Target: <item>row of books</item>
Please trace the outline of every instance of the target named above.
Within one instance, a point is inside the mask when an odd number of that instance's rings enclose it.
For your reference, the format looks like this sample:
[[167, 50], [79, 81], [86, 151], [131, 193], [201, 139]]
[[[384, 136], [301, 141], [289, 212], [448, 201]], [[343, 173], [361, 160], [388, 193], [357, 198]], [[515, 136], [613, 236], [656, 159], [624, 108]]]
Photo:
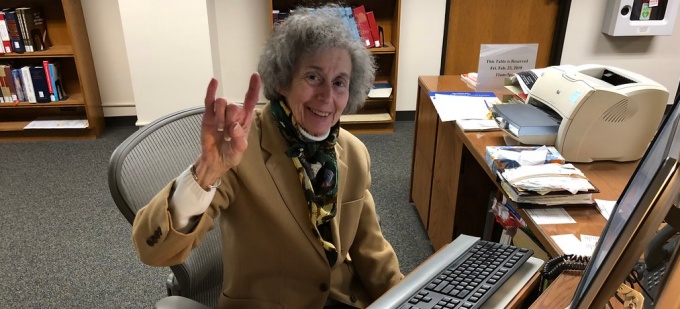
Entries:
[[47, 103], [55, 101], [65, 100], [68, 98], [63, 88], [61, 81], [59, 70], [59, 65], [46, 60], [40, 65], [30, 65], [19, 67], [14, 67], [9, 64], [0, 64], [0, 103], [12, 103], [16, 104], [20, 102], [39, 103]]
[[[382, 27], [378, 26], [374, 13], [371, 11], [366, 11], [364, 6], [361, 5], [353, 8], [349, 7], [339, 7], [334, 13], [342, 17], [345, 22], [345, 26], [349, 28], [355, 38], [363, 43], [367, 48], [384, 47], [384, 34]], [[294, 10], [287, 11], [273, 10], [272, 15], [274, 27], [276, 27], [284, 23], [286, 19]]]
[[47, 50], [51, 45], [47, 32], [46, 22], [40, 9], [28, 7], [20, 7], [16, 8], [5, 8], [0, 11], [0, 38], [2, 41], [2, 46], [0, 53], [21, 53]]

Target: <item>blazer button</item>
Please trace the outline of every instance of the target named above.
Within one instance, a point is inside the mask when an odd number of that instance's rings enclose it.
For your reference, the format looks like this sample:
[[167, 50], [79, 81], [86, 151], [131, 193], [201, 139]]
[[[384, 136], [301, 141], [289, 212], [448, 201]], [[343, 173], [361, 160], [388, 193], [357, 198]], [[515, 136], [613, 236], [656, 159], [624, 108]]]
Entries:
[[358, 299], [357, 298], [355, 295], [351, 295], [350, 297], [350, 301], [354, 303], [357, 302]]
[[324, 283], [323, 283], [319, 285], [319, 288], [321, 292], [327, 292], [329, 289], [328, 285]]

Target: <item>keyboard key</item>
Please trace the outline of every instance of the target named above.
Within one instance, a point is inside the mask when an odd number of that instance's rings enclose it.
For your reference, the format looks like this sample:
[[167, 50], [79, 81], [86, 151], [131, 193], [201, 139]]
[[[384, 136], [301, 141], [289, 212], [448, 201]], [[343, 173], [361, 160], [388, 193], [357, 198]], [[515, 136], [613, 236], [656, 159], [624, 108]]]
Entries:
[[463, 290], [455, 296], [461, 299], [465, 298], [469, 293], [471, 291], [467, 290]]

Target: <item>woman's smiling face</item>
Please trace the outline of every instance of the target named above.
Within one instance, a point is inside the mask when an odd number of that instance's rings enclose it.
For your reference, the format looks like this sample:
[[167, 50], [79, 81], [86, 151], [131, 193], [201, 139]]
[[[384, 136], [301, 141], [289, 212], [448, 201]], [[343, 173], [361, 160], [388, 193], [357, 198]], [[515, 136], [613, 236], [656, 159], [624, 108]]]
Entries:
[[315, 136], [322, 136], [328, 132], [332, 126], [336, 124], [348, 102], [350, 77], [352, 65], [350, 55], [347, 50], [339, 48], [322, 49], [314, 54], [307, 54], [300, 58], [295, 68], [293, 78], [289, 87], [279, 91], [285, 97], [296, 121], [307, 132]]

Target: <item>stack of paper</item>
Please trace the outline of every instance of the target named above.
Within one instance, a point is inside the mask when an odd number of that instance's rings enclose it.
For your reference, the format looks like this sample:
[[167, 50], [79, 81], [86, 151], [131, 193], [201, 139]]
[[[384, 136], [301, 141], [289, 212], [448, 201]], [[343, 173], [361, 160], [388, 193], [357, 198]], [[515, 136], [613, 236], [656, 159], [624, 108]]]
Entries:
[[551, 237], [553, 240], [563, 252], [565, 254], [570, 254], [582, 256], [591, 256], [599, 240], [599, 236], [580, 234], [581, 239], [580, 240], [573, 234], [565, 234], [563, 235], [552, 235]]
[[368, 97], [371, 98], [389, 98], [391, 95], [392, 91], [392, 87], [389, 83], [385, 82], [377, 82], [373, 84], [373, 87], [369, 90]]
[[519, 84], [524, 94], [528, 94], [536, 81], [543, 73], [544, 69], [533, 69], [531, 70], [523, 71], [515, 73], [511, 78], [514, 84], [514, 82]]
[[491, 117], [490, 107], [500, 102], [493, 92], [431, 92], [430, 96], [434, 106], [438, 113], [438, 115], [442, 122], [455, 121], [464, 131], [499, 130], [498, 126], [495, 121]]
[[477, 80], [478, 74], [475, 72], [471, 72], [469, 73], [461, 74], [461, 80], [463, 80], [469, 86], [474, 89], [476, 89], [477, 84]]
[[55, 119], [39, 118], [31, 122], [23, 128], [26, 129], [78, 129], [87, 128], [89, 125], [88, 120], [84, 119]]
[[582, 172], [570, 164], [541, 164], [543, 165], [523, 166], [516, 168], [499, 171], [499, 177], [501, 181], [501, 186], [510, 199], [518, 203], [523, 203], [547, 205], [578, 204], [593, 204], [592, 193], [600, 192], [585, 176]]

